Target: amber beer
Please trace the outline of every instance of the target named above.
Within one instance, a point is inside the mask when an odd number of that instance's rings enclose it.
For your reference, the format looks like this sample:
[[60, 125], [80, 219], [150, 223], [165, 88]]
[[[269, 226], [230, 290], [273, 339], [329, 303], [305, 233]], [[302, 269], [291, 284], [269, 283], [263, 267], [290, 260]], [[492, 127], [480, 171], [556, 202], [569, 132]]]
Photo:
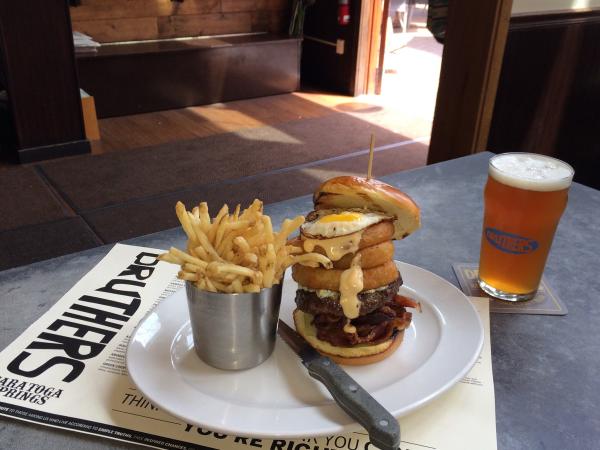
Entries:
[[559, 160], [542, 155], [526, 153], [506, 153], [495, 156], [490, 160], [488, 179], [484, 193], [485, 210], [484, 215], [479, 268], [479, 284], [484, 291], [493, 296], [504, 300], [515, 301], [523, 301], [533, 299], [538, 288], [556, 228], [567, 203], [568, 191], [574, 172], [571, 166]]

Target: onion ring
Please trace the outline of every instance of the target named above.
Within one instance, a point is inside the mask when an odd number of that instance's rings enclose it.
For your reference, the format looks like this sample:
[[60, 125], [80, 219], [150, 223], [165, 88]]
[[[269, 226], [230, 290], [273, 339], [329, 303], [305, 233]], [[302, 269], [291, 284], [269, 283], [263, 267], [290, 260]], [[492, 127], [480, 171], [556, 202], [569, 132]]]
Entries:
[[[325, 289], [335, 291], [339, 291], [340, 279], [343, 270], [339, 269], [333, 269], [313, 268], [296, 264], [292, 266], [292, 278], [302, 286], [312, 289]], [[375, 289], [389, 284], [397, 279], [399, 275], [396, 265], [391, 259], [384, 264], [371, 268], [363, 270], [363, 290]]]
[[[378, 244], [385, 241], [391, 240], [394, 234], [394, 226], [392, 220], [385, 220], [369, 226], [363, 229], [358, 248], [360, 249]], [[300, 239], [305, 238], [327, 240], [327, 238], [323, 238], [319, 236], [313, 236], [301, 233]]]
[[347, 254], [339, 260], [333, 262], [333, 269], [348, 269], [355, 255], [360, 254], [361, 256], [361, 267], [364, 269], [369, 269], [384, 264], [393, 258], [394, 250], [394, 246], [391, 240], [367, 247], [366, 247], [353, 254]]

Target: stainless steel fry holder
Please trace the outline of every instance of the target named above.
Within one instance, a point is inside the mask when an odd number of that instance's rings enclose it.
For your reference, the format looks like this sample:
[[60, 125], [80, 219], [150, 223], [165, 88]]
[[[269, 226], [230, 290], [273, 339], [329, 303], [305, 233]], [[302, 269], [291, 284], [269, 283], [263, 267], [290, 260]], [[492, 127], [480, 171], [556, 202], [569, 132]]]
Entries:
[[275, 345], [277, 325], [281, 300], [282, 284], [277, 284], [270, 288], [264, 288], [258, 293], [245, 293], [235, 294], [210, 292], [199, 289], [186, 280], [186, 290], [195, 350], [199, 357], [207, 364], [216, 368], [228, 370], [239, 370], [252, 368], [262, 363], [272, 354]]

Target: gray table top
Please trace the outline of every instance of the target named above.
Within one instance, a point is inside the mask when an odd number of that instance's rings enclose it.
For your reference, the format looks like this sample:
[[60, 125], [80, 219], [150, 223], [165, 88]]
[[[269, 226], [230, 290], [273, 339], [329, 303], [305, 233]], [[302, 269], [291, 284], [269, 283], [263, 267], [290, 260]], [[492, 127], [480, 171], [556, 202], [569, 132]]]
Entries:
[[[600, 340], [596, 329], [600, 324], [600, 284], [598, 266], [600, 251], [600, 192], [575, 183], [570, 190], [569, 204], [558, 228], [545, 271], [546, 278], [568, 308], [570, 314], [563, 316], [492, 314], [491, 321], [493, 370], [496, 400], [497, 438], [499, 449], [592, 449], [600, 446]], [[478, 262], [482, 216], [482, 192], [487, 174], [487, 165], [491, 152], [474, 155], [382, 178], [409, 194], [421, 206], [422, 228], [409, 238], [396, 244], [396, 259], [422, 267], [458, 285], [452, 269], [452, 262]], [[104, 246], [86, 251], [0, 272], [0, 348], [4, 348], [40, 316], [103, 257], [112, 246]], [[138, 448], [132, 445], [26, 423], [0, 417], [1, 448], [26, 449], [41, 447], [47, 449], [72, 449]], [[266, 206], [266, 211], [278, 224], [283, 218], [310, 211], [312, 204], [310, 196], [306, 196]], [[130, 240], [124, 243], [160, 248], [183, 244], [184, 236], [178, 228]]]

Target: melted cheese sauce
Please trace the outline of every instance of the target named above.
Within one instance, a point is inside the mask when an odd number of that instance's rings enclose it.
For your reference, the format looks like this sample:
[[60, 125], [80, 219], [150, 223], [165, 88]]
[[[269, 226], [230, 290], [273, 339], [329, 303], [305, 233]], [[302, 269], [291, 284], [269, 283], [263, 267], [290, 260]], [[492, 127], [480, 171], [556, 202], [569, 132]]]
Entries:
[[358, 331], [357, 330], [355, 326], [351, 325], [350, 320], [351, 319], [347, 319], [347, 321], [343, 328], [343, 329], [345, 333], [354, 334]]
[[[342, 272], [340, 279], [340, 302], [343, 312], [347, 319], [353, 319], [359, 316], [360, 304], [358, 297], [358, 293], [362, 291], [363, 285], [363, 273], [360, 265], [361, 255], [359, 254], [353, 258], [350, 268], [349, 268]], [[348, 322], [344, 328], [345, 332], [349, 324]]]
[[[340, 300], [340, 305], [346, 318], [346, 323], [343, 328], [344, 332], [352, 334], [357, 332], [356, 327], [350, 324], [351, 319], [358, 317], [360, 309], [360, 301], [357, 294], [362, 291], [364, 285], [363, 280], [363, 274], [360, 263], [362, 255], [358, 254], [353, 259], [350, 267], [341, 273], [340, 284], [339, 292]], [[324, 239], [308, 238], [302, 235], [302, 242], [304, 251], [309, 253], [314, 251], [316, 247], [320, 247], [331, 261], [337, 261], [346, 255], [356, 253], [359, 248], [359, 244], [362, 238], [363, 229], [361, 231], [346, 235]], [[337, 294], [332, 291], [319, 290], [318, 292], [323, 297], [330, 293], [334, 295]]]
[[363, 231], [361, 231], [347, 235], [326, 239], [316, 239], [303, 237], [303, 247], [305, 252], [313, 252], [316, 246], [320, 247], [331, 261], [337, 261], [347, 254], [354, 253], [358, 250]]

